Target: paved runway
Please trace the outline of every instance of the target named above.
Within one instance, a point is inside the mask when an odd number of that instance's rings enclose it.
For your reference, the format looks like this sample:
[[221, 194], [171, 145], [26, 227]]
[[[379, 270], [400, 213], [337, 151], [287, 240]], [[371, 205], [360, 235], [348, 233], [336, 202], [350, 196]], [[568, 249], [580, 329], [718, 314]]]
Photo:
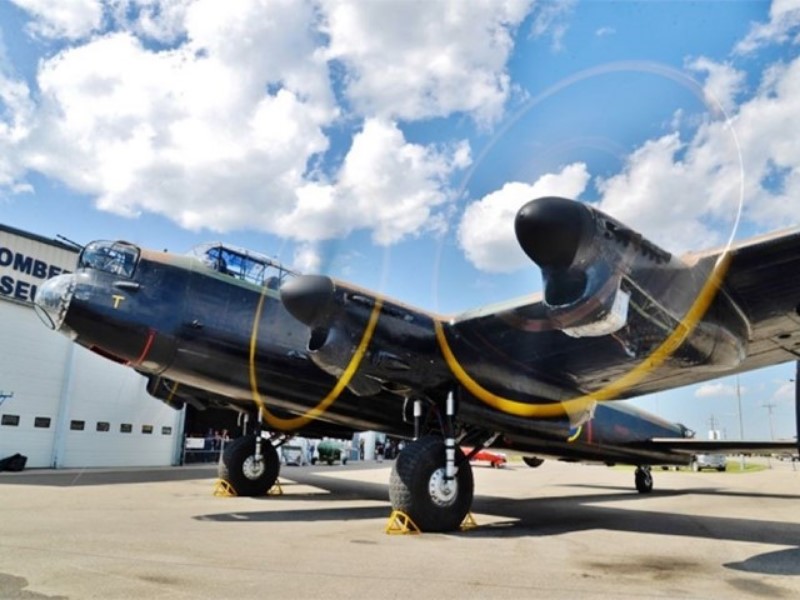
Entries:
[[655, 472], [656, 490], [647, 497], [633, 492], [633, 470], [547, 462], [537, 470], [520, 465], [498, 470], [476, 465], [475, 531], [443, 535], [391, 536], [383, 533], [389, 512], [387, 485], [390, 464], [353, 464], [342, 467], [284, 467], [284, 495], [262, 499], [213, 497], [213, 471], [207, 467], [143, 470], [0, 473], [0, 598], [43, 599], [66, 598], [444, 598], [800, 598], [800, 474], [787, 463], [773, 462], [773, 470], [744, 474]]

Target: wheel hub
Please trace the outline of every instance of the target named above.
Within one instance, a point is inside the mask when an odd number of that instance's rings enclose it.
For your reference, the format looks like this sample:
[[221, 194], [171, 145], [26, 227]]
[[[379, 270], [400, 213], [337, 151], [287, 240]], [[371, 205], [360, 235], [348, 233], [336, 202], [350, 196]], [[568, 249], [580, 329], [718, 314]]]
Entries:
[[447, 507], [452, 505], [455, 501], [457, 497], [458, 485], [456, 480], [447, 481], [445, 477], [446, 475], [445, 468], [442, 467], [434, 471], [430, 478], [428, 487], [429, 495], [434, 504], [440, 507]]
[[251, 480], [256, 480], [264, 474], [266, 466], [263, 457], [258, 458], [251, 454], [244, 462], [242, 466], [242, 471], [245, 476], [246, 477]]

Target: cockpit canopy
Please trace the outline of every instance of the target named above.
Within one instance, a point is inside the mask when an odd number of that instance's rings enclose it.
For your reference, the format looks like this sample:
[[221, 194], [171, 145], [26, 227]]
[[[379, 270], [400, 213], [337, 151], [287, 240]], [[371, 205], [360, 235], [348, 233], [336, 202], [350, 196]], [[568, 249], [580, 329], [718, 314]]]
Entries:
[[78, 268], [88, 268], [106, 272], [128, 278], [132, 277], [139, 259], [140, 249], [135, 245], [122, 241], [94, 241], [85, 246], [79, 257]]
[[285, 267], [277, 261], [259, 253], [229, 245], [216, 242], [197, 246], [191, 250], [190, 254], [198, 258], [208, 267], [235, 278], [260, 286], [265, 286], [272, 289], [278, 289], [287, 278], [299, 274], [294, 271]]

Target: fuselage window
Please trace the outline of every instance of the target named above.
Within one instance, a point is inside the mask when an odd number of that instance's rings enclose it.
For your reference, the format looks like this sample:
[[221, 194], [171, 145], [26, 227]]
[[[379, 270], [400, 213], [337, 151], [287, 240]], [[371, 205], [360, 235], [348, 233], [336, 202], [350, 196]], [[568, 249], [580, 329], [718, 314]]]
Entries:
[[95, 241], [87, 245], [82, 252], [79, 259], [79, 268], [90, 268], [128, 278], [132, 277], [138, 261], [140, 250], [135, 246], [125, 242]]

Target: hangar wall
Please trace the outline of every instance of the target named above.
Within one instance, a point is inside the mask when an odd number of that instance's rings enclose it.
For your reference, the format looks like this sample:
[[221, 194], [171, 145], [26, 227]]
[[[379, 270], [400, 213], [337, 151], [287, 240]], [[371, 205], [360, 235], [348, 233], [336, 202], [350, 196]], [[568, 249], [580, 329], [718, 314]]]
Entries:
[[72, 271], [78, 258], [75, 250], [58, 242], [0, 225], [0, 396], [13, 393], [12, 397], [0, 401], [0, 458], [19, 452], [28, 457], [27, 467], [57, 467], [152, 466], [176, 464], [182, 442], [182, 412], [175, 411], [148, 395], [145, 390], [145, 379], [130, 369], [106, 360], [70, 342], [67, 338], [48, 329], [38, 320], [31, 303], [37, 288], [44, 280], [63, 271]]

